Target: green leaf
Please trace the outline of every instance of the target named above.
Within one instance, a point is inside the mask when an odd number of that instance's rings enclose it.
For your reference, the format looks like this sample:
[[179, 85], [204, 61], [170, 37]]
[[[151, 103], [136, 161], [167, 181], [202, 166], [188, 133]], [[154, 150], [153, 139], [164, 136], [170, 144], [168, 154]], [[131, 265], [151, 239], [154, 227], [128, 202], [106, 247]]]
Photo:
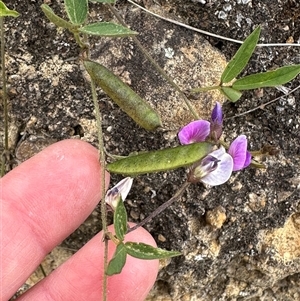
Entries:
[[97, 3], [95, 2], [102, 3], [109, 3], [114, 4], [116, 0], [90, 0], [90, 2], [92, 2]]
[[266, 87], [272, 87], [284, 84], [290, 81], [296, 77], [300, 72], [300, 64], [297, 65], [285, 66], [272, 71], [249, 75], [237, 80], [233, 83], [232, 87], [237, 90], [246, 90], [259, 88]]
[[124, 203], [120, 195], [119, 200], [116, 209], [114, 213], [114, 226], [116, 235], [119, 240], [123, 241], [125, 235], [127, 231], [127, 213], [125, 208]]
[[136, 93], [126, 84], [122, 82], [122, 80], [105, 67], [98, 63], [91, 61], [87, 60], [83, 62], [87, 71], [91, 77], [95, 82], [120, 108], [138, 124], [142, 127], [149, 131], [154, 130], [161, 126], [161, 120], [159, 114], [144, 100]]
[[124, 244], [122, 243], [120, 243], [116, 248], [115, 252], [112, 259], [110, 261], [107, 268], [106, 273], [106, 274], [110, 276], [115, 274], [119, 274], [124, 266], [126, 262], [126, 260], [127, 252]]
[[221, 89], [221, 91], [230, 101], [235, 102], [242, 96], [242, 93], [239, 91], [227, 86], [222, 86]]
[[223, 72], [221, 76], [221, 83], [227, 83], [229, 82], [239, 75], [242, 70], [244, 69], [248, 62], [257, 44], [259, 38], [260, 32], [260, 26], [258, 26], [246, 39], [240, 47], [234, 56], [230, 61]]
[[42, 4], [41, 7], [42, 10], [48, 19], [58, 27], [60, 27], [68, 29], [72, 31], [73, 30], [78, 27], [60, 17], [56, 15], [53, 11], [48, 5], [44, 4]]
[[126, 242], [125, 244], [126, 252], [133, 257], [143, 259], [149, 259], [147, 260], [154, 259], [162, 259], [181, 255], [181, 253], [176, 251], [169, 251], [162, 249], [153, 247], [153, 246], [146, 244], [142, 243], [130, 242]]
[[17, 11], [8, 9], [6, 5], [1, 1], [0, 2], [0, 17], [4, 17], [8, 16], [17, 17], [19, 16], [19, 13]]
[[80, 25], [84, 23], [87, 17], [88, 9], [88, 1], [86, 0], [64, 0], [65, 6], [66, 11], [69, 18], [72, 23], [76, 25]]
[[107, 170], [113, 173], [128, 175], [136, 175], [155, 172], [170, 170], [176, 169], [176, 168], [188, 166], [200, 160], [212, 150], [212, 145], [206, 142], [196, 143], [187, 145], [179, 146], [172, 148], [153, 151], [142, 153], [137, 155], [133, 155], [106, 165]]
[[126, 27], [114, 23], [108, 22], [99, 22], [95, 23], [89, 24], [80, 28], [79, 31], [86, 34], [99, 36], [106, 37], [125, 37], [132, 36], [137, 34], [137, 32], [131, 30]]

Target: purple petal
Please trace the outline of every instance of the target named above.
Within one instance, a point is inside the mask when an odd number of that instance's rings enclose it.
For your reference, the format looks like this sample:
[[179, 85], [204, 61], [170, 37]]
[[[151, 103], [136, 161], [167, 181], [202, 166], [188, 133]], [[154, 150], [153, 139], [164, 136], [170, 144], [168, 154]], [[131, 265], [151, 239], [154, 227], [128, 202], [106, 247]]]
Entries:
[[195, 174], [196, 178], [200, 179], [200, 180], [208, 174], [215, 170], [217, 167], [220, 160], [215, 157], [211, 155], [208, 155], [202, 159], [199, 165], [195, 170]]
[[245, 168], [249, 166], [251, 162], [252, 156], [250, 152], [248, 150], [246, 153], [246, 157], [245, 162], [243, 168]]
[[234, 164], [233, 168], [233, 172], [244, 168], [246, 163], [248, 163], [249, 157], [247, 150], [247, 139], [245, 135], [240, 135], [232, 142], [229, 148], [228, 153], [232, 156]]
[[214, 108], [213, 109], [211, 116], [211, 121], [216, 123], [221, 124], [223, 123], [223, 118], [222, 107], [220, 103], [218, 102], [216, 102], [216, 104]]
[[219, 160], [219, 161], [216, 168], [201, 179], [202, 182], [209, 185], [214, 186], [220, 185], [226, 182], [230, 178], [233, 168], [233, 161], [232, 157], [228, 154], [226, 152], [224, 148], [225, 147], [219, 147], [221, 148], [209, 154], [212, 156]]
[[209, 122], [205, 120], [197, 120], [190, 123], [185, 126], [179, 131], [178, 136], [180, 143], [184, 145], [187, 144], [198, 142], [203, 142], [208, 136], [210, 132], [210, 122]]
[[222, 134], [223, 121], [223, 117], [222, 108], [220, 104], [220, 103], [217, 102], [212, 112], [211, 116], [210, 135], [211, 139], [215, 141], [218, 141]]

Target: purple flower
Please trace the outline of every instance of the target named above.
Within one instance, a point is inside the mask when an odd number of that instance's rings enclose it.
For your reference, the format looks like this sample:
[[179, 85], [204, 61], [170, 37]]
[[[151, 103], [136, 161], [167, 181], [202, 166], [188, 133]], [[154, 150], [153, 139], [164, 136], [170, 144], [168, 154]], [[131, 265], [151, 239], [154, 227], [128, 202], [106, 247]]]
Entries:
[[232, 142], [229, 148], [228, 153], [232, 156], [233, 160], [233, 171], [237, 171], [247, 167], [251, 162], [251, 156], [250, 152], [247, 151], [247, 139], [245, 135], [240, 135]]
[[[232, 171], [236, 171], [247, 167], [251, 162], [251, 154], [247, 150], [247, 140], [245, 135], [240, 135], [232, 142], [227, 153], [224, 147], [222, 146], [217, 150], [213, 151], [197, 163], [193, 165], [190, 170], [189, 177], [189, 182], [197, 182], [201, 181], [212, 186], [220, 185], [226, 182], [230, 178]], [[187, 144], [204, 141], [208, 138], [217, 142], [222, 134], [223, 116], [221, 104], [217, 102], [211, 114], [211, 122], [204, 120], [198, 120], [191, 122], [185, 126], [179, 131], [178, 136], [181, 144]]]
[[204, 120], [199, 120], [193, 121], [186, 125], [179, 131], [178, 136], [180, 143], [184, 145], [193, 143], [198, 142], [202, 142], [206, 140], [210, 136], [212, 140], [217, 142], [222, 134], [223, 118], [222, 109], [221, 104], [217, 102], [212, 112], [211, 117], [211, 122]]
[[218, 141], [218, 140], [222, 134], [223, 120], [223, 116], [221, 104], [218, 102], [216, 102], [216, 104], [212, 112], [211, 117], [210, 132], [210, 136], [214, 141]]
[[125, 201], [126, 198], [131, 188], [133, 182], [133, 178], [129, 177], [126, 177], [115, 185], [115, 186], [108, 190], [106, 194], [105, 199], [106, 204], [110, 206], [113, 211], [116, 209], [117, 205], [120, 200]]
[[212, 152], [201, 160], [191, 171], [189, 175], [189, 182], [197, 182], [201, 181], [206, 184], [213, 186], [220, 185], [224, 183], [230, 178], [233, 168], [233, 158], [227, 153], [226, 153], [225, 149], [222, 145], [220, 148]]
[[184, 145], [193, 143], [198, 142], [203, 142], [209, 136], [210, 130], [210, 122], [205, 120], [197, 120], [191, 122], [185, 126], [179, 131], [178, 136], [180, 143]]
[[216, 104], [212, 112], [211, 117], [211, 121], [215, 123], [221, 124], [222, 126], [223, 120], [223, 116], [221, 104], [218, 102], [216, 102]]

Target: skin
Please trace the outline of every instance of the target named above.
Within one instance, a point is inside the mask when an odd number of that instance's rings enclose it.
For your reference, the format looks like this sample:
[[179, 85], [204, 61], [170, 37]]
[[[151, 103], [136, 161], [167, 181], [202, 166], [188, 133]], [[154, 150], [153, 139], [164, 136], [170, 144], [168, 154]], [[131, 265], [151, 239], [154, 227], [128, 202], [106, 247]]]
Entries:
[[[96, 149], [87, 143], [77, 140], [65, 140], [52, 145], [16, 168], [0, 180], [1, 213], [0, 228], [0, 300], [8, 300], [25, 281], [49, 252], [80, 225], [93, 210], [101, 198], [101, 170], [98, 160], [98, 153]], [[102, 300], [103, 257], [104, 247], [102, 240], [103, 233], [99, 233], [73, 256], [48, 276], [21, 296], [18, 300], [48, 300], [75, 300]], [[139, 301], [144, 300], [155, 281], [158, 271], [158, 260], [142, 260], [127, 256], [126, 264], [121, 273], [108, 278], [108, 301], [117, 300]], [[145, 229], [140, 228], [126, 235], [126, 240], [131, 241], [142, 242], [156, 246], [153, 238]], [[109, 258], [111, 258], [116, 246], [113, 243], [109, 241]], [[105, 182], [106, 190], [109, 183], [109, 175], [107, 172]]]

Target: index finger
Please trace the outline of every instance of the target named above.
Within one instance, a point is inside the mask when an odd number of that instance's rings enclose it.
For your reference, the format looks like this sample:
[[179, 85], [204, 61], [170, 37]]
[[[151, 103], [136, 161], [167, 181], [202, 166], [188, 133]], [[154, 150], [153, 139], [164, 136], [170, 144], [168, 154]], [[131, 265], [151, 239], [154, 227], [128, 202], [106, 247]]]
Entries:
[[[16, 168], [0, 180], [1, 194], [1, 221], [0, 225], [1, 241], [0, 250], [2, 266], [2, 271], [0, 275], [2, 301], [8, 299], [25, 281], [41, 262], [45, 255], [78, 227], [89, 215], [101, 198], [101, 170], [98, 158], [98, 151], [87, 143], [77, 140], [65, 140], [52, 145]], [[105, 184], [107, 189], [110, 175], [106, 174]]]

